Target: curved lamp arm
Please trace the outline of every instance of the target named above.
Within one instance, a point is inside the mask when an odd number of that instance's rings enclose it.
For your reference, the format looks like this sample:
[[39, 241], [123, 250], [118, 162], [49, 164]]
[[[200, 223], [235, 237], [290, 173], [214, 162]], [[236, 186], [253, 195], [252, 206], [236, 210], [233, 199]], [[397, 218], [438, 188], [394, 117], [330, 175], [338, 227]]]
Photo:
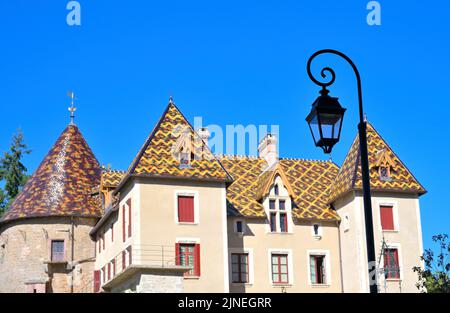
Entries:
[[364, 116], [362, 100], [362, 95], [361, 80], [359, 72], [356, 66], [350, 58], [346, 55], [339, 51], [331, 49], [324, 49], [316, 52], [310, 57], [307, 63], [307, 72], [310, 78], [316, 85], [320, 86], [324, 89], [331, 85], [335, 82], [336, 76], [335, 71], [329, 67], [325, 67], [321, 70], [321, 74], [322, 78], [326, 78], [327, 72], [331, 75], [331, 79], [327, 82], [321, 82], [315, 78], [312, 74], [311, 69], [311, 64], [314, 59], [318, 56], [324, 54], [332, 54], [337, 55], [346, 60], [351, 66], [356, 76], [357, 81], [358, 93], [359, 111], [360, 123], [364, 123]]

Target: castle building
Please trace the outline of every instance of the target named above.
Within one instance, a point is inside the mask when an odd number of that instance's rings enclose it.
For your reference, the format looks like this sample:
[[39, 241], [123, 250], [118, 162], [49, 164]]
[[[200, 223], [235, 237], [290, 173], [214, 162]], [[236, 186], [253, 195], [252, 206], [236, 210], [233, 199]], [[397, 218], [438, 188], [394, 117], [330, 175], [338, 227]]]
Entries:
[[[279, 158], [276, 135], [268, 134], [260, 143], [258, 157], [214, 155], [208, 147], [209, 133], [207, 129], [194, 130], [171, 99], [167, 108], [126, 171], [105, 170], [101, 172], [93, 154], [64, 148], [64, 139], [59, 139], [50, 155], [65, 153], [67, 175], [59, 175], [57, 158], [47, 157], [0, 223], [0, 243], [7, 241], [0, 248], [0, 282], [11, 282], [2, 291], [44, 291], [42, 283], [47, 286], [46, 291], [67, 292], [67, 286], [74, 286], [74, 292], [189, 292], [197, 293], [312, 292], [368, 292], [369, 280], [365, 241], [364, 215], [362, 202], [359, 142], [356, 138], [341, 168], [331, 161]], [[419, 198], [426, 191], [374, 128], [368, 123], [368, 140], [375, 239], [378, 257], [375, 274], [380, 292], [416, 292], [416, 277], [411, 268], [421, 265], [422, 243]], [[52, 186], [51, 173], [64, 178], [67, 184], [53, 207], [43, 206], [40, 199], [55, 198], [52, 193], [44, 193]], [[52, 261], [52, 252], [64, 254], [61, 278], [54, 271], [60, 264]], [[33, 260], [36, 270], [25, 269], [25, 260]], [[65, 199], [70, 196], [86, 202], [75, 202]], [[77, 276], [81, 283], [79, 287], [71, 283]], [[64, 278], [71, 284], [59, 287]], [[76, 190], [69, 186], [78, 181]], [[69, 126], [69, 130], [79, 132], [74, 126]]]

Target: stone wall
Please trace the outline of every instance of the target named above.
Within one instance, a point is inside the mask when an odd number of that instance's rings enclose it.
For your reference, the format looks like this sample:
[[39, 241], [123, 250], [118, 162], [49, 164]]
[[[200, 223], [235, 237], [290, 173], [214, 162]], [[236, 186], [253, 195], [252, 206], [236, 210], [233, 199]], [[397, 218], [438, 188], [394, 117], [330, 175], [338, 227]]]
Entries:
[[183, 285], [184, 281], [183, 272], [175, 273], [171, 273], [167, 271], [165, 272], [157, 272], [153, 273], [149, 272], [141, 272], [134, 275], [127, 280], [125, 282], [121, 283], [119, 287], [115, 288], [110, 292], [115, 293], [183, 293], [184, 289]]
[[[72, 258], [72, 238], [71, 234], [72, 224], [70, 217], [47, 217], [45, 218], [36, 218], [13, 221], [0, 226], [0, 293], [13, 293], [40, 292], [67, 293], [72, 291], [71, 285], [73, 280], [73, 292], [93, 292], [93, 274], [95, 258], [95, 243], [89, 238], [89, 232], [96, 223], [96, 219], [90, 218], [73, 218], [74, 227], [73, 256]], [[54, 264], [47, 263], [51, 260], [51, 240], [64, 240], [65, 246], [65, 259], [68, 263]], [[73, 258], [73, 271], [70, 270]]]

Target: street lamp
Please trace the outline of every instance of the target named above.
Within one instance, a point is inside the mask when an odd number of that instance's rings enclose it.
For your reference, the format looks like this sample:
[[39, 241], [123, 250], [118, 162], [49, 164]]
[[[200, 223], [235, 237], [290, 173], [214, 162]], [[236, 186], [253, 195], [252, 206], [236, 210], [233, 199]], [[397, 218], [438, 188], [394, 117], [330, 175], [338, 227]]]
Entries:
[[346, 109], [342, 108], [337, 99], [339, 98], [329, 97], [327, 87], [334, 83], [336, 76], [334, 70], [329, 67], [322, 68], [321, 77], [326, 78], [326, 73], [331, 74], [331, 79], [327, 82], [320, 82], [311, 74], [311, 64], [314, 58], [323, 54], [332, 54], [340, 56], [348, 62], [352, 67], [357, 79], [358, 96], [359, 104], [359, 115], [360, 121], [358, 125], [363, 189], [363, 195], [365, 222], [368, 265], [369, 289], [371, 293], [378, 293], [377, 282], [375, 249], [370, 186], [370, 181], [368, 159], [367, 136], [367, 126], [365, 121], [362, 100], [361, 78], [358, 70], [350, 58], [344, 54], [338, 51], [330, 49], [326, 49], [315, 52], [309, 59], [307, 65], [307, 72], [310, 78], [314, 83], [322, 88], [320, 95], [312, 105], [312, 109], [306, 119], [309, 125], [316, 146], [321, 147], [325, 153], [331, 153], [333, 146], [339, 141], [343, 118]]

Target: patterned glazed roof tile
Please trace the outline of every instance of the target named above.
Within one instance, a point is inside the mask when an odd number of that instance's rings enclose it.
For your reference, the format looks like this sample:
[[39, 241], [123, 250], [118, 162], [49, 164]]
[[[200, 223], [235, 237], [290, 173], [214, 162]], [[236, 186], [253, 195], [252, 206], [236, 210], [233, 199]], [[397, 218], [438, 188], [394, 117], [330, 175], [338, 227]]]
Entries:
[[104, 188], [114, 188], [118, 186], [120, 182], [124, 177], [126, 173], [127, 172], [122, 171], [111, 170], [102, 172], [101, 179], [101, 186]]
[[219, 159], [229, 173], [233, 176], [234, 182], [227, 188], [228, 212], [231, 215], [237, 215], [249, 217], [265, 217], [266, 215], [260, 200], [263, 195], [263, 191], [267, 189], [267, 184], [271, 184], [273, 176], [272, 170], [281, 170], [288, 181], [289, 187], [292, 191], [292, 199], [294, 203], [293, 216], [300, 219], [339, 220], [339, 218], [335, 211], [331, 209], [327, 202], [331, 186], [338, 172], [338, 167], [333, 163], [329, 162], [313, 161], [297, 159], [281, 159], [278, 166], [273, 169], [266, 170], [267, 164], [263, 158], [246, 157], [224, 156]]
[[[172, 101], [171, 101], [156, 127], [149, 136], [128, 170], [125, 179], [130, 175], [141, 176], [149, 176], [191, 178], [202, 180], [231, 181], [232, 177], [227, 172], [185, 118]], [[185, 167], [181, 166], [180, 159], [176, 153], [187, 146], [194, 155], [189, 166]]]
[[[420, 195], [427, 192], [379, 134], [369, 122], [367, 125], [367, 139], [369, 158], [370, 175], [371, 191], [378, 191], [376, 190], [412, 193]], [[362, 190], [361, 161], [359, 143], [359, 137], [357, 136], [354, 141], [339, 172], [335, 182], [331, 191], [329, 203], [352, 190]], [[391, 167], [390, 172], [390, 179], [381, 179], [378, 170], [380, 163], [380, 158], [385, 158], [387, 165]]]
[[18, 196], [0, 221], [4, 222], [24, 218], [37, 217], [62, 216], [100, 217], [102, 213], [102, 207], [98, 195], [92, 195], [92, 189], [99, 185], [101, 172], [100, 165], [76, 125], [69, 125], [63, 132], [35, 172], [28, 181], [23, 190]]

